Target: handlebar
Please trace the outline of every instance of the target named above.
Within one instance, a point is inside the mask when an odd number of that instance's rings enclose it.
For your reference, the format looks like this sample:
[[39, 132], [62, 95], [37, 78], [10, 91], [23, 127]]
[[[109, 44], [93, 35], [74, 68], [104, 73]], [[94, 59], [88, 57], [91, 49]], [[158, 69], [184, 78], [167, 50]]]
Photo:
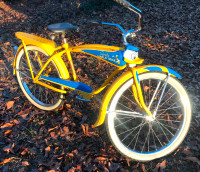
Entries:
[[139, 30], [141, 30], [142, 24], [142, 11], [131, 4], [126, 0], [113, 0], [116, 2], [125, 7], [139, 15], [138, 31]]
[[112, 23], [108, 23], [93, 21], [89, 21], [88, 23], [92, 25], [106, 25], [118, 27], [122, 32], [124, 43], [126, 45], [128, 44], [127, 39], [127, 37], [132, 36], [130, 37], [134, 37], [136, 36], [135, 33], [141, 30], [142, 22], [142, 14], [141, 10], [137, 8], [131, 4], [126, 0], [113, 0], [116, 2], [122, 5], [135, 13], [139, 15], [138, 29], [137, 30], [133, 30], [133, 29], [126, 32], [120, 25]]
[[112, 23], [107, 23], [99, 21], [94, 21], [90, 20], [92, 21], [88, 21], [88, 24], [96, 26], [94, 25], [101, 25], [114, 26], [118, 28], [122, 31], [123, 34], [126, 34], [126, 32], [120, 25]]

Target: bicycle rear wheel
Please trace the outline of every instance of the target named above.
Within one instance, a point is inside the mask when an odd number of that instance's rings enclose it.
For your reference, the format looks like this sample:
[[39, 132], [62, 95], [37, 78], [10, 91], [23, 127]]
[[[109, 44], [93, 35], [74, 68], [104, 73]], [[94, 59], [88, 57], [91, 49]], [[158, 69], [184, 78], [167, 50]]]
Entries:
[[[38, 84], [35, 84], [32, 79], [31, 74], [27, 60], [24, 50], [25, 49], [21, 49], [16, 58], [16, 74], [20, 87], [25, 95], [29, 101], [37, 107], [43, 110], [52, 111], [58, 109], [63, 103], [63, 94], [52, 90]], [[45, 51], [38, 47], [34, 46], [27, 46], [27, 50], [32, 68], [34, 76], [36, 76], [44, 64], [49, 58], [48, 54]], [[49, 65], [47, 67], [42, 74], [43, 75], [51, 77], [60, 78], [60, 73], [57, 67], [53, 61], [51, 61]], [[57, 85], [49, 82], [43, 81], [47, 84], [63, 90], [65, 88]]]
[[[176, 149], [181, 143], [185, 137], [189, 128], [191, 119], [191, 108], [189, 98], [185, 90], [181, 84], [176, 78], [172, 77], [169, 78], [164, 94], [158, 108], [156, 116], [154, 120], [147, 120], [145, 113], [137, 104], [133, 96], [132, 87], [133, 79], [131, 74], [130, 77], [123, 83], [119, 87], [113, 95], [111, 100], [110, 105], [107, 109], [107, 118], [106, 125], [108, 134], [112, 142], [118, 151], [129, 158], [141, 161], [149, 161], [167, 155]], [[152, 113], [153, 113], [160, 97], [167, 76], [165, 73], [153, 72], [149, 72], [138, 75], [143, 93], [145, 103]]]

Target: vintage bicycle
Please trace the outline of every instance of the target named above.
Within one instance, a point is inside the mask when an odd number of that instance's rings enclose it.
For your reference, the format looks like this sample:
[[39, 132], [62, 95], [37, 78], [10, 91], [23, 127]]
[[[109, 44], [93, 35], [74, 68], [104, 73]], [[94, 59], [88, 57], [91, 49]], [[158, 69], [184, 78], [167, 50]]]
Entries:
[[[190, 125], [191, 117], [191, 107], [189, 97], [186, 91], [178, 79], [182, 76], [170, 68], [158, 65], [152, 65], [136, 66], [143, 63], [143, 59], [138, 57], [139, 49], [127, 42], [127, 37], [135, 37], [137, 32], [141, 30], [142, 16], [142, 12], [137, 8], [125, 0], [114, 0], [135, 13], [139, 15], [138, 29], [126, 31], [118, 24], [99, 22], [89, 22], [95, 25], [107, 25], [119, 28], [122, 33], [124, 47], [119, 47], [106, 45], [92, 44], [69, 47], [64, 35], [72, 30], [76, 30], [77, 27], [67, 23], [59, 23], [50, 25], [47, 27], [51, 32], [63, 35], [63, 44], [57, 48], [54, 41], [39, 37], [31, 34], [20, 32], [16, 32], [16, 37], [20, 39], [22, 43], [16, 51], [13, 67], [20, 86], [23, 92], [29, 101], [37, 107], [43, 110], [51, 111], [59, 108], [63, 103], [66, 93], [72, 93], [77, 98], [84, 101], [90, 101], [93, 96], [101, 92], [117, 74], [127, 68], [129, 69], [115, 80], [109, 87], [104, 95], [97, 120], [93, 127], [101, 126], [105, 120], [108, 135], [112, 143], [119, 152], [125, 156], [140, 161], [149, 161], [166, 155], [172, 152], [181, 144], [187, 133]], [[118, 68], [105, 80], [105, 81], [98, 89], [92, 90], [91, 86], [78, 81], [71, 54], [72, 52], [76, 52], [86, 54], [104, 61]], [[62, 54], [66, 54], [70, 68], [69, 71], [62, 58]], [[73, 80], [69, 77], [71, 73]]]

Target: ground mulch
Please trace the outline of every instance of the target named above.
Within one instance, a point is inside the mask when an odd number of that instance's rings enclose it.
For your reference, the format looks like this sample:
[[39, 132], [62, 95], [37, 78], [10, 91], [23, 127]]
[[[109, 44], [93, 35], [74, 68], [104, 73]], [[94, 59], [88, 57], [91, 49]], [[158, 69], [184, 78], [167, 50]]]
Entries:
[[[134, 45], [140, 48], [140, 57], [145, 59], [144, 64], [159, 64], [172, 68], [184, 77], [180, 80], [188, 91], [192, 104], [193, 116], [189, 132], [183, 143], [179, 147], [176, 151], [165, 157], [149, 162], [139, 162], [127, 159], [119, 154], [114, 148], [110, 142], [106, 133], [104, 125], [94, 129], [90, 127], [97, 119], [100, 102], [102, 95], [90, 102], [83, 102], [75, 99], [67, 98], [64, 105], [60, 109], [55, 112], [46, 112], [38, 109], [31, 104], [22, 93], [19, 87], [15, 76], [12, 75], [12, 64], [14, 57], [14, 46], [19, 46], [20, 42], [15, 38], [14, 33], [20, 31], [32, 33], [49, 39], [50, 34], [45, 27], [49, 24], [63, 22], [71, 23], [80, 27], [80, 31], [67, 36], [70, 45], [76, 45], [94, 43], [122, 46], [122, 38], [120, 33], [116, 28], [98, 26], [96, 27], [86, 24], [88, 20], [95, 20], [113, 23], [117, 23], [128, 29], [137, 28], [137, 16], [121, 6], [113, 2], [102, 1], [102, 3], [93, 3], [96, 1], [88, 0], [79, 1], [77, 0], [49, 0], [45, 1], [39, 0], [22, 0], [0, 1], [0, 171], [6, 172], [11, 171], [17, 171], [21, 172], [32, 171], [47, 171], [51, 172], [68, 171], [132, 171], [136, 172], [143, 171], [168, 171], [187, 172], [189, 171], [200, 172], [200, 166], [200, 78], [200, 1], [196, 0], [192, 0], [188, 1], [184, 0], [175, 1], [169, 0], [150, 0], [130, 1], [144, 12], [144, 17], [143, 29], [134, 40], [130, 40]], [[95, 78], [99, 70], [93, 71], [92, 75], [86, 75], [100, 84], [101, 80]], [[106, 76], [105, 70], [98, 68]], [[105, 64], [101, 68], [108, 68]], [[84, 81], [85, 76], [80, 75]], [[76, 55], [81, 59], [82, 55]], [[79, 71], [79, 65], [75, 67]]]

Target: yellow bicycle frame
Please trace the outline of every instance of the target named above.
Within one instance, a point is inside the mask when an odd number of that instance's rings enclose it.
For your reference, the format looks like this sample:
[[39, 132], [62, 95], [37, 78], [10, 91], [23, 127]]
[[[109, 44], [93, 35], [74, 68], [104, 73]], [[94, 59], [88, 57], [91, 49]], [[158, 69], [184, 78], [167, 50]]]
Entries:
[[[64, 62], [61, 57], [65, 53], [66, 53], [72, 73], [73, 79], [75, 81], [77, 81], [76, 70], [75, 72], [74, 66], [71, 55], [71, 52], [78, 52], [91, 55], [99, 59], [103, 60], [112, 65], [116, 66], [117, 68], [105, 81], [99, 88], [91, 93], [81, 92], [83, 91], [78, 91], [83, 98], [84, 99], [92, 99], [93, 95], [97, 94], [103, 90], [113, 78], [115, 76], [121, 71], [129, 65], [129, 63], [134, 64], [140, 64], [144, 61], [142, 59], [138, 58], [132, 61], [127, 61], [128, 64], [123, 65], [119, 66], [102, 58], [98, 56], [84, 51], [85, 50], [98, 50], [103, 52], [114, 51], [123, 51], [124, 49], [119, 47], [103, 45], [96, 44], [88, 45], [82, 45], [74, 47], [69, 47], [67, 42], [63, 45], [56, 48], [54, 42], [50, 40], [46, 39], [33, 35], [21, 32], [17, 32], [16, 37], [22, 40], [22, 44], [19, 48], [16, 54], [13, 65], [14, 69], [14, 75], [16, 71], [16, 58], [21, 50], [24, 49], [26, 55], [32, 78], [34, 82], [41, 85], [58, 92], [62, 93], [66, 93], [66, 90], [62, 90], [49, 85], [39, 80], [42, 73], [51, 61], [54, 61], [59, 70], [61, 74], [61, 78], [64, 79], [69, 80], [70, 76], [67, 68]], [[117, 87], [123, 83], [128, 77], [133, 77], [134, 81], [134, 85], [132, 86], [133, 94], [138, 105], [142, 107], [147, 113], [150, 117], [152, 115], [148, 108], [145, 105], [139, 81], [138, 74], [148, 71], [161, 71], [169, 73], [173, 76], [179, 77], [181, 76], [171, 69], [163, 66], [155, 65], [149, 65], [145, 66], [135, 67], [130, 68], [129, 72], [123, 75], [116, 81], [110, 87], [106, 93], [104, 97], [103, 101], [98, 118], [94, 126], [95, 127], [101, 125], [104, 121], [106, 114], [106, 110], [110, 100]], [[28, 54], [27, 49], [27, 45], [34, 45], [44, 50], [50, 57], [47, 61], [42, 67], [38, 74], [34, 76]]]

